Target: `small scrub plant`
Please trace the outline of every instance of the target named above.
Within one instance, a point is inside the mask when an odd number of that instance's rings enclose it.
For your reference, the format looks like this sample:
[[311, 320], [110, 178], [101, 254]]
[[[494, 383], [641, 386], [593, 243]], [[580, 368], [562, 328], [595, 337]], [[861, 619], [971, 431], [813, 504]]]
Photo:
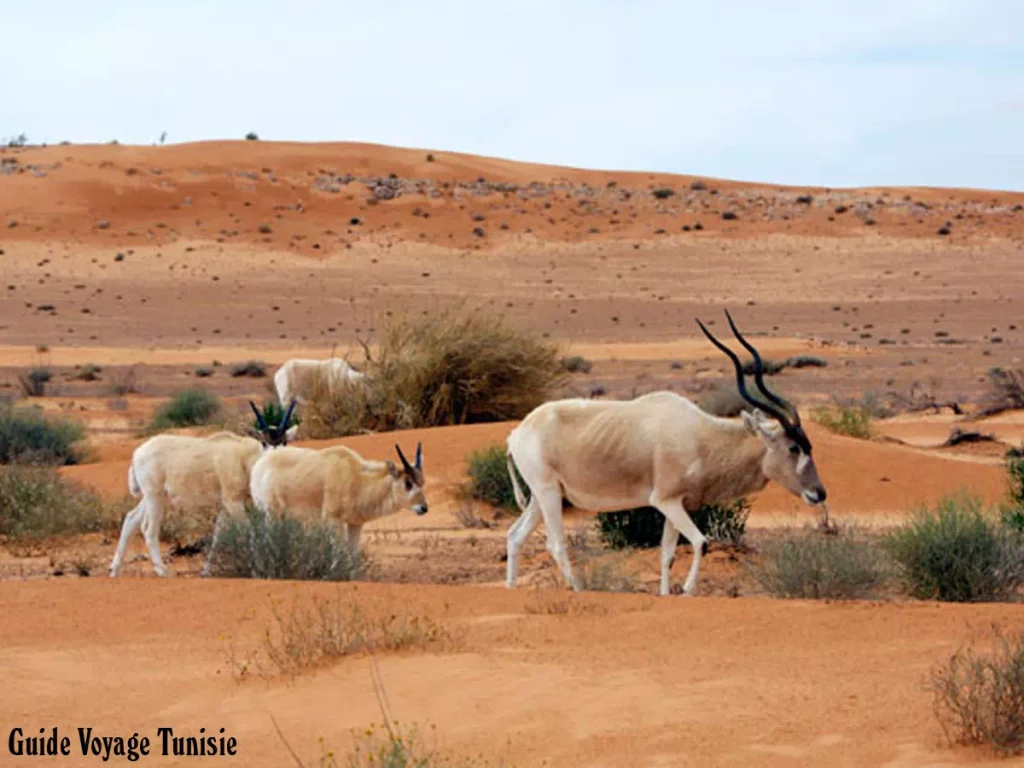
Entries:
[[18, 380], [23, 392], [26, 397], [43, 397], [46, 393], [46, 386], [52, 379], [53, 375], [51, 369], [44, 367], [34, 367], [25, 374], [19, 375]]
[[231, 369], [231, 377], [242, 377], [261, 378], [266, 376], [266, 364], [261, 361], [255, 360], [250, 360], [243, 363], [233, 365]]
[[[505, 445], [499, 443], [488, 447], [475, 450], [467, 456], [467, 470], [468, 480], [465, 492], [470, 498], [487, 503], [499, 509], [518, 514], [519, 510], [515, 497], [512, 482], [508, 472], [507, 459], [507, 451]], [[524, 494], [529, 495], [527, 486], [515, 467], [520, 486]]]
[[71, 377], [72, 379], [89, 382], [95, 381], [99, 380], [99, 375], [103, 370], [95, 364], [87, 363], [78, 368]]
[[47, 417], [39, 408], [32, 406], [15, 406], [10, 403], [0, 402], [0, 464], [38, 464], [69, 465], [78, 463], [82, 457], [82, 450], [78, 445], [85, 439], [85, 428], [78, 422], [62, 417]]
[[1015, 597], [1024, 581], [1024, 540], [1007, 526], [975, 496], [962, 493], [944, 497], [933, 510], [927, 507], [917, 509], [913, 520], [894, 529], [882, 543], [898, 566], [899, 574], [913, 597], [954, 602], [1000, 601]]
[[339, 581], [350, 581], [362, 577], [366, 567], [365, 558], [356, 554], [339, 536], [336, 526], [332, 522], [316, 520], [304, 521], [290, 515], [266, 514], [252, 503], [246, 505], [246, 516], [230, 516], [224, 520], [210, 553], [210, 574], [217, 577], [239, 578]]
[[667, 188], [659, 188], [655, 189], [652, 193], [655, 198], [659, 200], [664, 200], [669, 198], [675, 195], [675, 190], [665, 187]]
[[1018, 448], [1010, 448], [1005, 455], [1008, 477], [1010, 502], [1012, 506], [1024, 511], [1024, 445]]
[[[654, 507], [643, 507], [635, 509], [598, 515], [600, 537], [605, 544], [614, 549], [629, 547], [636, 548], [652, 548], [660, 546], [665, 517]], [[744, 540], [746, 523], [750, 513], [750, 502], [744, 498], [728, 504], [704, 505], [689, 515], [697, 527], [709, 540], [741, 546]]]
[[871, 423], [871, 412], [867, 406], [856, 404], [849, 404], [837, 402], [826, 406], [820, 406], [812, 410], [811, 416], [813, 421], [835, 433], [859, 439], [869, 439], [873, 434]]
[[158, 409], [153, 418], [152, 427], [154, 431], [211, 424], [222, 412], [220, 400], [213, 393], [202, 389], [187, 389], [177, 393], [165, 404]]
[[761, 547], [761, 555], [758, 562], [746, 567], [760, 586], [773, 596], [787, 598], [841, 600], [873, 597], [889, 578], [888, 564], [873, 539], [853, 528], [840, 528], [836, 535], [824, 536], [818, 530], [808, 527], [801, 532], [784, 534], [769, 541]]
[[561, 365], [565, 370], [571, 373], [589, 373], [592, 369], [592, 363], [585, 358], [579, 355], [570, 356], [562, 358]]
[[988, 649], [975, 642], [961, 647], [944, 662], [933, 668], [929, 679], [936, 715], [948, 740], [955, 744], [987, 746], [1004, 755], [1015, 755], [1024, 752], [1024, 631], [1009, 632], [994, 625]]
[[64, 478], [52, 467], [6, 467], [0, 467], [0, 532], [9, 542], [24, 544], [57, 537], [116, 529], [119, 522], [118, 511], [107, 506], [96, 493]]
[[282, 612], [277, 604], [272, 605], [273, 622], [264, 635], [262, 647], [243, 660], [232, 654], [232, 662], [236, 678], [255, 672], [266, 678], [281, 675], [293, 677], [350, 655], [399, 651], [408, 649], [444, 650], [458, 645], [459, 637], [438, 621], [392, 606], [385, 610], [374, 607], [369, 611], [353, 598], [347, 598], [340, 594], [330, 598], [314, 597], [311, 605], [296, 600], [289, 612]]

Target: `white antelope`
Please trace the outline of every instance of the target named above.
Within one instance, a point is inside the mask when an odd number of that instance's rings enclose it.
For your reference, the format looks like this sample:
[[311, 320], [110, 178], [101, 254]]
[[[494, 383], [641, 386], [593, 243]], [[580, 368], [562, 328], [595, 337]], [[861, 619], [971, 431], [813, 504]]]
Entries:
[[360, 534], [364, 524], [410, 507], [417, 515], [427, 514], [428, 506], [424, 491], [425, 480], [422, 465], [422, 445], [418, 443], [414, 465], [408, 462], [400, 447], [395, 445], [403, 466], [400, 470], [392, 460], [380, 461], [366, 460], [351, 448], [341, 445], [320, 449], [290, 447], [264, 454], [253, 467], [249, 489], [254, 503], [269, 515], [287, 512], [317, 515], [324, 520], [332, 519], [344, 527], [345, 537], [354, 552], [358, 552]]
[[[251, 431], [254, 436], [243, 436], [230, 432], [221, 432], [205, 437], [178, 435], [156, 435], [134, 450], [128, 473], [129, 492], [140, 502], [125, 517], [115, 555], [110, 566], [110, 576], [118, 576], [128, 541], [140, 527], [156, 573], [166, 577], [167, 571], [161, 557], [159, 542], [160, 527], [167, 509], [205, 511], [223, 505], [224, 511], [233, 515], [243, 514], [245, 502], [249, 499], [249, 480], [252, 467], [263, 453], [275, 450], [295, 437], [297, 426], [288, 427], [296, 404], [294, 400], [278, 425], [268, 425], [254, 404], [250, 401], [259, 429]], [[208, 551], [212, 553], [222, 522], [222, 514], [218, 512], [213, 536]], [[208, 573], [209, 560], [203, 572]]]
[[[681, 532], [693, 546], [693, 559], [683, 590], [687, 597], [694, 593], [701, 557], [706, 550], [706, 540], [688, 514], [706, 504], [727, 503], [761, 489], [772, 479], [812, 506], [824, 502], [827, 496], [811, 454], [812, 446], [802, 428], [797, 408], [765, 387], [761, 355], [741, 335], [726, 310], [732, 333], [754, 357], [756, 386], [767, 402], [755, 398], [747, 391], [740, 359], [696, 320], [707, 337], [734, 362], [739, 394], [756, 409], [736, 420], [711, 416], [689, 400], [672, 392], [655, 392], [626, 402], [571, 399], [550, 402], [537, 407], [509, 434], [507, 463], [521, 515], [507, 533], [507, 585], [514, 588], [519, 556], [524, 543], [544, 518], [548, 548], [573, 590], [581, 588], [567, 555], [562, 520], [563, 495], [573, 506], [600, 514], [651, 505], [666, 517], [662, 537], [660, 594], [669, 595], [669, 576]], [[516, 467], [532, 493], [528, 504], [516, 477]]]
[[334, 391], [347, 381], [359, 381], [365, 378], [364, 374], [351, 367], [346, 361], [334, 357], [322, 360], [310, 359], [289, 359], [274, 374], [274, 384], [281, 405], [294, 399], [303, 404], [308, 402], [312, 394], [314, 386], [317, 381], [329, 391]]

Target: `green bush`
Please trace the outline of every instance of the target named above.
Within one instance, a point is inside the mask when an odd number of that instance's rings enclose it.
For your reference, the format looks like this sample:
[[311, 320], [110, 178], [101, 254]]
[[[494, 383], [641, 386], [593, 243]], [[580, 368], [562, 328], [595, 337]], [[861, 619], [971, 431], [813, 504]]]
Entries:
[[[600, 536], [606, 545], [616, 549], [628, 547], [637, 548], [651, 548], [660, 546], [664, 523], [664, 515], [653, 507], [643, 507], [635, 509], [598, 515]], [[708, 539], [738, 545], [743, 544], [746, 522], [750, 513], [750, 502], [744, 498], [728, 504], [705, 505], [689, 515], [695, 524]]]
[[834, 433], [856, 438], [869, 439], [873, 433], [871, 422], [872, 416], [869, 408], [864, 405], [835, 403], [830, 405], [817, 407], [812, 412], [812, 420]]
[[119, 522], [117, 511], [107, 507], [96, 493], [63, 478], [53, 467], [0, 467], [0, 534], [15, 542], [26, 542], [60, 536], [116, 529]]
[[990, 745], [1001, 754], [1018, 754], [1024, 751], [1024, 631], [1008, 637], [1002, 630], [994, 628], [994, 649], [987, 653], [970, 646], [962, 648], [933, 670], [929, 686], [934, 696], [936, 714], [947, 737], [954, 743], [973, 745]]
[[364, 557], [354, 554], [349, 546], [341, 539], [333, 522], [316, 520], [307, 522], [288, 515], [267, 515], [253, 504], [247, 504], [245, 517], [226, 516], [210, 553], [210, 572], [212, 576], [237, 578], [348, 581], [358, 578], [365, 569]]
[[812, 599], [854, 599], [871, 597], [888, 579], [888, 565], [876, 542], [852, 528], [840, 529], [837, 535], [824, 536], [817, 529], [807, 528], [801, 532], [782, 535], [767, 542], [761, 549], [761, 556], [758, 562], [748, 566], [748, 570], [762, 588], [778, 597]]
[[202, 389], [187, 389], [177, 393], [155, 413], [152, 426], [155, 431], [178, 427], [202, 426], [214, 422], [221, 412], [221, 403], [214, 394]]
[[68, 465], [77, 463], [81, 458], [81, 452], [76, 445], [85, 438], [85, 429], [80, 423], [61, 417], [50, 418], [44, 415], [41, 409], [31, 406], [18, 406], [0, 402], [0, 464], [49, 464]]
[[884, 543], [898, 565], [902, 577], [915, 598], [959, 602], [992, 601], [1013, 597], [1024, 581], [1024, 540], [984, 507], [979, 499], [965, 494], [943, 498], [934, 510], [923, 508], [917, 511], [914, 520], [899, 527], [890, 533]]
[[1007, 470], [1009, 477], [1009, 485], [1010, 503], [1024, 512], [1024, 446], [1017, 448], [1012, 448], [1007, 451], [1006, 458]]
[[[519, 513], [519, 509], [515, 499], [513, 486], [508, 472], [506, 446], [501, 443], [475, 450], [467, 458], [467, 473], [469, 478], [466, 489], [467, 493], [471, 498], [482, 501], [495, 507]], [[517, 477], [524, 495], [529, 498], [529, 489], [516, 469]]]
[[316, 438], [409, 428], [490, 422], [519, 419], [547, 400], [564, 376], [556, 348], [529, 334], [508, 328], [501, 315], [459, 305], [422, 316], [402, 316], [389, 320], [385, 325], [374, 356], [367, 352], [363, 380], [334, 389], [316, 381], [305, 415], [310, 437]]

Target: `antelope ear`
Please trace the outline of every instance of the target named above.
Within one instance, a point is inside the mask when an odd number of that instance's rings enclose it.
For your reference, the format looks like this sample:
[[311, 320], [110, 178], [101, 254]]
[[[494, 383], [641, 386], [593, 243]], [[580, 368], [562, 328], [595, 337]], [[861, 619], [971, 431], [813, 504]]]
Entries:
[[398, 478], [401, 474], [396, 465], [392, 460], [388, 459], [385, 462], [389, 475], [394, 478]]
[[772, 420], [759, 409], [755, 408], [753, 412], [743, 411], [742, 416], [745, 426], [750, 432], [768, 440], [774, 439], [777, 435], [776, 431], [772, 428]]

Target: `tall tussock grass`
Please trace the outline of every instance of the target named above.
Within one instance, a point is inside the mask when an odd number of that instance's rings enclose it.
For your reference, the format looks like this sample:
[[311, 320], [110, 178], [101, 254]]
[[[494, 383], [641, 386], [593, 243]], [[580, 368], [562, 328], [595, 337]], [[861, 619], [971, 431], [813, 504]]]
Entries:
[[363, 381], [346, 383], [332, 391], [327, 381], [315, 381], [312, 401], [306, 409], [306, 427], [311, 438], [422, 427], [467, 424], [519, 419], [546, 400], [564, 380], [565, 372], [556, 346], [509, 327], [499, 314], [458, 304], [425, 316], [400, 315], [388, 321], [383, 327], [375, 352], [366, 351]]

